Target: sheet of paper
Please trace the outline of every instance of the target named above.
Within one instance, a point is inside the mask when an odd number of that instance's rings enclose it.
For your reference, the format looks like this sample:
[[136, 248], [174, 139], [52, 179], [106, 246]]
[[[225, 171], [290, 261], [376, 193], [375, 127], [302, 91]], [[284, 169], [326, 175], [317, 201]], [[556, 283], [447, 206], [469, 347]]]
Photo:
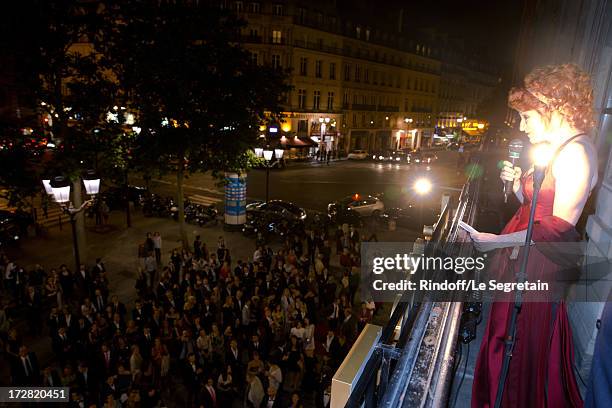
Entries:
[[458, 226], [465, 230], [469, 233], [477, 233], [478, 231], [468, 224], [460, 220]]

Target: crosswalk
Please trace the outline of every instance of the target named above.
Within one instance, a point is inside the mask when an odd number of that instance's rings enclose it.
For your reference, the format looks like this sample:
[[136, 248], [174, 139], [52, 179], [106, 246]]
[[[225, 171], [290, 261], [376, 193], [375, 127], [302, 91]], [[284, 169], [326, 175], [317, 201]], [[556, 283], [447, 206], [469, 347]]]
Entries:
[[207, 196], [195, 194], [196, 195], [191, 195], [186, 198], [194, 204], [198, 204], [207, 206], [215, 204], [215, 205], [223, 201], [223, 199], [216, 197], [211, 196]]

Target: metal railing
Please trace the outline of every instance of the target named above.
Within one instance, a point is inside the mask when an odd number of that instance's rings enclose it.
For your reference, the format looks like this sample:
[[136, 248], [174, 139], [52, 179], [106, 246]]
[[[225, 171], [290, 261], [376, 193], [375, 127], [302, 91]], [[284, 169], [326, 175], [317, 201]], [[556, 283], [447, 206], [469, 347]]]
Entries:
[[[462, 308], [462, 302], [447, 302], [435, 301], [426, 297], [421, 303], [413, 303], [411, 292], [404, 292], [396, 303], [389, 320], [382, 330], [382, 334], [356, 382], [346, 403], [345, 408], [402, 407], [446, 407], [451, 390]], [[472, 224], [475, 220], [480, 186], [480, 178], [475, 177], [476, 166], [472, 166], [473, 171], [464, 185], [459, 196], [455, 201], [450, 197], [434, 227], [429, 229], [428, 240], [425, 246], [425, 255], [432, 255], [440, 251], [448, 251], [451, 245], [459, 242], [458, 227], [459, 220]], [[473, 165], [479, 162], [475, 159]]]

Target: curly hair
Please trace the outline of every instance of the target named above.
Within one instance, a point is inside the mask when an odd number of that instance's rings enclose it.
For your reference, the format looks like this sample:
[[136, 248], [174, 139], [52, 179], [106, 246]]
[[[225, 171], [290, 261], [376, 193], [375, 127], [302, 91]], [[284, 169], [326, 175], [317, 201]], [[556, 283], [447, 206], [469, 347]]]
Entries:
[[524, 91], [532, 95], [539, 103], [534, 102], [533, 98], [523, 95], [518, 99], [520, 93], [511, 91], [509, 102], [512, 107], [518, 110], [522, 107], [529, 107], [543, 113], [557, 111], [575, 128], [582, 131], [588, 131], [595, 125], [593, 106], [593, 90], [590, 76], [574, 64], [564, 64], [560, 65], [550, 65], [536, 68], [524, 78]]

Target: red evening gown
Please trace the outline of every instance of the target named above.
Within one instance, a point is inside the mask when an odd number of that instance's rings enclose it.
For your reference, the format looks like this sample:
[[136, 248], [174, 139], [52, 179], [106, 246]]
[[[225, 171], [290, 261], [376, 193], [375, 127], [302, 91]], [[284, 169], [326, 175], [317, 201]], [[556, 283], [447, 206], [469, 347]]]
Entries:
[[[583, 406], [573, 370], [573, 347], [571, 330], [565, 305], [562, 301], [546, 303], [523, 303], [517, 321], [516, 340], [505, 385], [502, 407], [532, 408], [558, 408]], [[491, 303], [491, 311], [476, 364], [472, 393], [472, 408], [483, 408], [494, 407], [504, 352], [504, 339], [514, 304], [509, 302]], [[578, 235], [574, 226], [553, 215], [555, 184], [553, 174], [548, 170], [537, 200], [533, 241], [540, 242], [578, 240]], [[527, 229], [533, 186], [532, 173], [521, 178], [524, 203], [503, 230], [502, 235]], [[531, 250], [527, 272], [528, 280], [533, 281], [540, 277], [552, 276], [560, 269], [556, 264], [536, 250]], [[497, 255], [499, 268], [512, 268], [516, 271], [520, 262], [509, 260], [510, 249], [503, 249]]]

